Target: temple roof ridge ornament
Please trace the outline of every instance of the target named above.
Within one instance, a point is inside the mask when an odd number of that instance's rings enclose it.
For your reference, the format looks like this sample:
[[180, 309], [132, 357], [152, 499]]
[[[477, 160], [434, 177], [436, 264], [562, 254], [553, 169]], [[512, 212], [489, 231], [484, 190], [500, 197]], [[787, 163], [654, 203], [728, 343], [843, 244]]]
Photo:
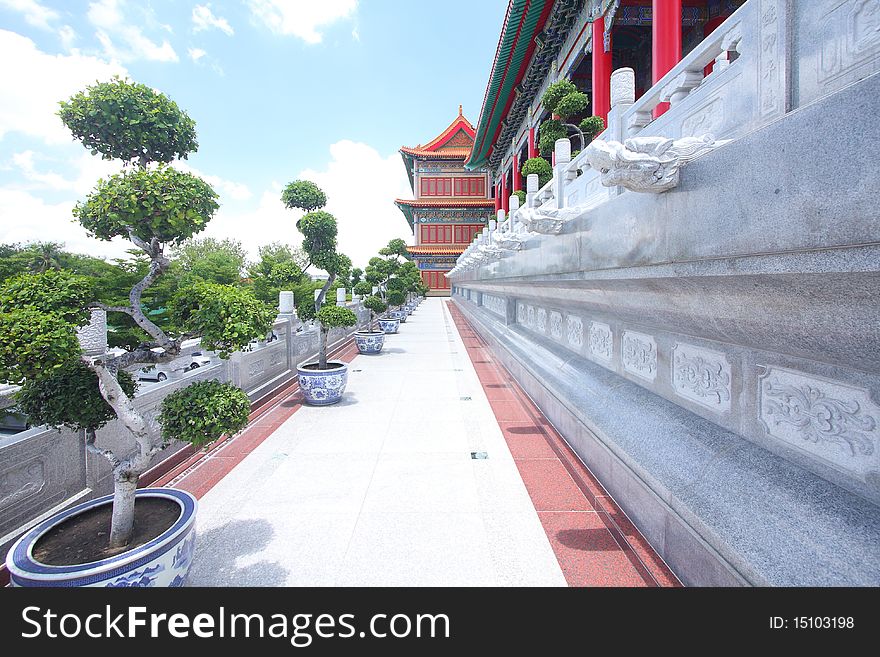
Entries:
[[680, 169], [693, 160], [726, 144], [729, 140], [716, 141], [713, 135], [708, 134], [701, 137], [689, 137], [676, 140], [659, 136], [630, 138], [621, 143], [616, 141], [594, 140], [584, 151], [584, 157], [593, 169], [599, 172], [602, 185], [608, 187], [621, 186], [631, 191], [643, 193], [662, 193], [677, 187], [680, 180]]

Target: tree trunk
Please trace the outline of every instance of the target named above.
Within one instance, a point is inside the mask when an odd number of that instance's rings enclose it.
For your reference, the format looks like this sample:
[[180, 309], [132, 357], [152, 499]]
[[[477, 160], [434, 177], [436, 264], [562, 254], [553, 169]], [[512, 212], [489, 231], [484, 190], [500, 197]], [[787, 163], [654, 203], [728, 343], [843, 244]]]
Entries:
[[117, 417], [134, 438], [137, 446], [137, 452], [127, 460], [120, 462], [111, 454], [106, 455], [114, 466], [114, 477], [115, 487], [111, 531], [111, 547], [125, 546], [130, 541], [133, 527], [135, 493], [139, 476], [148, 466], [152, 457], [159, 449], [153, 442], [148, 424], [144, 418], [135, 408], [131, 399], [125, 394], [116, 378], [103, 364], [86, 361], [98, 376], [101, 395], [113, 409]]
[[110, 537], [110, 548], [117, 548], [124, 547], [130, 542], [133, 531], [134, 519], [135, 495], [137, 488], [138, 474], [130, 471], [125, 470], [114, 472], [114, 493]]
[[319, 365], [319, 369], [323, 370], [327, 369], [327, 346], [329, 330], [322, 325], [321, 324], [320, 329]]
[[[320, 330], [320, 338], [318, 359], [320, 371], [326, 369], [327, 355], [327, 347], [328, 329], [319, 322]], [[316, 313], [320, 310], [326, 297], [327, 292], [335, 281], [337, 274], [332, 274], [328, 279], [315, 302], [315, 309]]]

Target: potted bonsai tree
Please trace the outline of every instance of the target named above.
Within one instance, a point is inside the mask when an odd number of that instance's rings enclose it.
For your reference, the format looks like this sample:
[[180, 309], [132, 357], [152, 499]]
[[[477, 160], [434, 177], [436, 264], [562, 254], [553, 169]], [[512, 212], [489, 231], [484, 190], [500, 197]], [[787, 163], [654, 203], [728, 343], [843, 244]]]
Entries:
[[297, 366], [299, 385], [306, 402], [313, 405], [328, 405], [336, 403], [341, 399], [347, 384], [348, 365], [341, 361], [328, 361], [327, 354], [329, 332], [335, 328], [347, 328], [357, 324], [357, 315], [346, 307], [337, 306], [327, 300], [327, 292], [332, 288], [338, 277], [348, 275], [351, 267], [351, 259], [337, 251], [337, 223], [334, 215], [322, 210], [327, 200], [325, 195], [313, 182], [298, 180], [287, 185], [282, 195], [282, 201], [288, 209], [303, 209], [306, 213], [297, 222], [297, 227], [304, 237], [302, 248], [310, 260], [303, 272], [314, 266], [327, 272], [328, 278], [314, 299], [305, 298], [298, 306], [298, 313], [301, 320], [306, 321], [315, 320], [319, 326], [320, 335], [317, 361], [301, 363]]
[[[87, 450], [105, 457], [113, 468], [114, 494], [76, 506], [38, 524], [18, 540], [6, 557], [13, 584], [23, 586], [163, 586], [183, 584], [193, 555], [196, 500], [188, 493], [171, 489], [138, 489], [138, 481], [164, 443], [178, 438], [201, 446], [245, 427], [250, 407], [245, 393], [225, 383], [202, 382], [168, 395], [158, 418], [162, 430], [160, 435], [133, 402], [135, 386], [129, 370], [178, 358], [183, 340], [200, 335], [204, 349], [220, 350], [223, 357], [271, 329], [274, 314], [245, 290], [216, 284], [184, 295], [186, 303], [176, 335], [162, 330], [150, 320], [142, 293], [169, 269], [166, 247], [176, 245], [204, 229], [218, 207], [216, 192], [204, 181], [167, 164], [197, 149], [195, 123], [170, 99], [146, 86], [117, 78], [88, 88], [61, 104], [60, 117], [76, 138], [102, 158], [123, 160], [124, 171], [99, 182], [93, 192], [73, 209], [75, 218], [97, 239], [127, 238], [150, 259], [149, 272], [131, 288], [127, 304], [110, 307], [92, 302], [91, 281], [55, 272], [23, 276], [6, 281], [0, 290], [0, 380], [20, 384], [19, 402], [37, 422], [81, 430]], [[121, 355], [109, 356], [102, 347], [83, 350], [76, 332], [102, 311], [126, 315], [149, 337]], [[96, 430], [114, 418], [132, 439], [134, 447], [98, 447]]]
[[363, 305], [370, 311], [370, 317], [366, 330], [355, 332], [355, 339], [359, 352], [363, 354], [376, 354], [381, 352], [384, 345], [385, 331], [376, 326], [377, 316], [386, 310], [387, 306], [379, 296], [371, 294], [372, 287], [367, 283], [362, 281], [356, 285], [354, 289], [355, 293], [364, 297]]
[[[587, 95], [577, 90], [576, 86], [568, 80], [560, 80], [548, 86], [542, 98], [542, 105], [552, 113], [552, 118], [542, 123], [539, 130], [539, 149], [542, 155], [549, 156], [553, 151], [555, 143], [558, 139], [566, 138], [572, 132], [579, 137], [581, 151], [585, 146], [584, 133], [580, 126], [566, 122], [571, 118], [584, 112], [589, 104], [589, 100]], [[586, 125], [594, 127], [590, 122]]]

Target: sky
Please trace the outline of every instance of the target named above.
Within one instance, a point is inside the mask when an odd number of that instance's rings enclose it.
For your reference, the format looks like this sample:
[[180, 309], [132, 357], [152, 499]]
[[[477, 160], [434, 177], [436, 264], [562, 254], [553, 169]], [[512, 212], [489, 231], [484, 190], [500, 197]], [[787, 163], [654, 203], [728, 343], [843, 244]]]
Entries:
[[221, 196], [221, 209], [200, 237], [235, 238], [256, 258], [258, 246], [276, 241], [298, 246], [302, 239], [295, 227], [296, 212], [284, 209], [279, 199], [285, 183], [307, 177], [323, 187], [339, 226], [339, 248], [360, 267], [393, 237], [413, 238], [393, 199], [413, 197], [398, 148], [428, 142], [452, 122], [460, 104], [473, 124], [477, 122], [508, 0], [180, 0], [0, 0], [0, 211], [0, 244], [39, 240], [63, 242], [68, 250], [108, 258], [122, 256], [132, 244], [119, 238], [110, 243], [93, 239], [72, 219], [71, 208], [86, 196], [98, 180], [122, 169], [120, 161], [103, 161], [75, 142], [56, 114], [59, 102], [94, 83], [118, 75], [148, 85], [168, 95], [196, 121], [200, 149], [178, 165], [206, 179]]

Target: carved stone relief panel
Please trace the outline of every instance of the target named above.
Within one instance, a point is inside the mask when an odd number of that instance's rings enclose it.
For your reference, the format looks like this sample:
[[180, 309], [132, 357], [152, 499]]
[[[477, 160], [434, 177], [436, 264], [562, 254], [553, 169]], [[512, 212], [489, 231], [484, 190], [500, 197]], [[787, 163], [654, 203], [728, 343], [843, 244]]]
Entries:
[[813, 456], [864, 479], [869, 472], [880, 470], [880, 409], [865, 389], [781, 368], [769, 367], [760, 379], [759, 411], [761, 420], [768, 434]]
[[686, 344], [679, 343], [674, 346], [672, 353], [672, 374], [673, 388], [678, 395], [719, 413], [729, 411], [731, 404], [731, 367], [724, 354]]
[[625, 370], [634, 375], [652, 382], [656, 379], [657, 371], [657, 347], [654, 338], [648, 335], [632, 331], [627, 331], [623, 333], [622, 344], [622, 360]]

